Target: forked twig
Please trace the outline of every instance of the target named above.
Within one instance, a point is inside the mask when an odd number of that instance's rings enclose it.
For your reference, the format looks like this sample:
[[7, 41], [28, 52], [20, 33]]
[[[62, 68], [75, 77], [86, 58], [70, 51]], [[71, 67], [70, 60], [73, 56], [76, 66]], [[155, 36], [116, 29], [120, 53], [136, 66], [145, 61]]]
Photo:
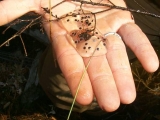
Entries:
[[[20, 36], [20, 38], [22, 42], [23, 47], [24, 47], [25, 54], [27, 57], [27, 52], [25, 48], [24, 43], [22, 39], [21, 35], [23, 32], [34, 24], [36, 23], [33, 23], [39, 19], [41, 19], [42, 16], [40, 16], [35, 19], [31, 20], [31, 22], [27, 25], [25, 27], [21, 28], [22, 29], [17, 32], [11, 37], [1, 44], [0, 47], [1, 47], [8, 43], [13, 39], [18, 36]], [[8, 27], [7, 26], [7, 28], [8, 28]]]
[[152, 13], [144, 11], [138, 10], [133, 9], [124, 7], [118, 6], [107, 4], [93, 2], [81, 0], [71, 0], [75, 2], [80, 2], [82, 4], [88, 4], [98, 6], [104, 6], [108, 7], [112, 9], [117, 9], [121, 10], [128, 11], [136, 13], [143, 14], [154, 17], [159, 18], [160, 18], [160, 15], [159, 15]]

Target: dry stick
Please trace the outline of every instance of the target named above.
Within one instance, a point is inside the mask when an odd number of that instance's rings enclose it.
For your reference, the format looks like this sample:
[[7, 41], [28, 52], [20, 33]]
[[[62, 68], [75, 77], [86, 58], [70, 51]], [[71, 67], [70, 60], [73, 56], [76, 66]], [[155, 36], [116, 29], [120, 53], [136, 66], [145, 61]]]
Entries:
[[[110, 8], [110, 10], [113, 9], [117, 9], [121, 10], [128, 11], [140, 14], [144, 14], [145, 15], [154, 17], [159, 18], [160, 18], [160, 15], [159, 15], [145, 11], [137, 10], [129, 8], [119, 6], [115, 6], [113, 3], [113, 5], [100, 3], [91, 2], [79, 0], [72, 0], [70, 1], [82, 3], [81, 4], [80, 6], [82, 6], [82, 4], [87, 4], [99, 6], [105, 6]], [[72, 16], [73, 15], [69, 15], [58, 18], [57, 15], [53, 15], [52, 13], [52, 17], [54, 17], [58, 19], [56, 20], [62, 19], [68, 16]], [[52, 9], [62, 3], [66, 1], [63, 1], [61, 2], [56, 5], [52, 7]], [[93, 13], [95, 14], [107, 11], [108, 10], [102, 10], [104, 11], [100, 11]], [[50, 11], [45, 8], [43, 8], [45, 12], [46, 11], [48, 14], [49, 12]], [[74, 14], [77, 15], [81, 15], [79, 14]]]
[[52, 16], [51, 7], [51, 0], [49, 0], [49, 5], [50, 11], [49, 9], [50, 18], [49, 16], [50, 28], [50, 40], [52, 40], [52, 27], [51, 20]]
[[4, 46], [6, 43], [10, 41], [14, 38], [21, 35], [25, 30], [31, 26], [32, 26], [33, 23], [37, 20], [41, 18], [41, 16], [38, 17], [30, 22], [27, 26], [23, 27], [21, 30], [16, 33], [10, 38], [1, 44], [0, 47]]
[[8, 26], [2, 33], [2, 34], [6, 34], [4, 33], [10, 28], [12, 27], [10, 26], [13, 26], [21, 22], [28, 22], [32, 20], [24, 20], [18, 19], [8, 25]]
[[135, 0], [133, 0], [134, 2], [144, 10], [147, 11], [146, 9]]
[[128, 11], [132, 12], [146, 15], [158, 18], [160, 18], [160, 15], [158, 15], [153, 13], [145, 12], [147, 11], [136, 10], [129, 8], [127, 8], [119, 6], [112, 5], [108, 4], [98, 3], [86, 1], [80, 0], [71, 0], [75, 2], [80, 2], [82, 4], [87, 4], [99, 6], [103, 6], [110, 7], [112, 9], [117, 9], [121, 10]]
[[8, 26], [2, 33], [2, 34], [6, 34], [4, 33], [12, 26]]
[[[49, 15], [50, 28], [50, 40], [52, 40], [52, 23], [51, 25], [52, 19], [52, 13], [51, 9], [52, 9], [60, 4], [64, 2], [65, 1], [63, 1], [52, 7], [51, 6], [51, 0], [49, 0], [49, 9], [50, 7], [49, 11], [50, 17]], [[57, 67], [56, 60], [57, 59], [54, 59], [55, 67]], [[55, 54], [54, 52], [53, 54]]]
[[138, 81], [142, 83], [145, 87], [152, 91], [157, 91], [151, 88], [145, 83], [143, 79], [142, 80], [137, 70], [136, 68], [136, 70], [138, 74], [138, 75], [133, 71], [132, 70], [133, 75], [134, 75], [138, 78], [136, 79], [140, 79]]
[[[67, 1], [64, 0], [59, 3], [49, 8], [52, 9], [61, 4]], [[51, 5], [51, 4], [50, 3], [50, 5]]]
[[10, 24], [2, 33], [2, 34], [6, 34], [4, 33], [12, 26], [18, 23], [20, 20], [19, 19], [17, 20], [12, 23], [10, 23]]
[[115, 6], [114, 3], [109, 0], [108, 1], [114, 6]]

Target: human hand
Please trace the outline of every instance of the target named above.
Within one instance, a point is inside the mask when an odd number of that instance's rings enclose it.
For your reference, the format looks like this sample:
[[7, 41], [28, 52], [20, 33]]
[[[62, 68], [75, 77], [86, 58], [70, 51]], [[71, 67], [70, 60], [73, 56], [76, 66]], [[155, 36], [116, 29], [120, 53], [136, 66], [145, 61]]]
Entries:
[[[107, 111], [112, 111], [116, 110], [119, 106], [120, 102], [127, 104], [131, 103], [135, 99], [136, 93], [132, 75], [128, 59], [126, 52], [124, 42], [133, 51], [142, 64], [145, 69], [149, 72], [154, 72], [158, 68], [159, 62], [157, 57], [149, 41], [142, 31], [135, 25], [133, 21], [129, 12], [125, 12], [120, 10], [111, 10], [96, 16], [97, 20], [96, 28], [103, 34], [110, 32], [116, 32], [122, 36], [123, 41], [116, 36], [113, 35], [107, 36], [106, 46], [107, 50], [107, 54], [92, 57], [91, 61], [81, 85], [78, 95], [76, 100], [81, 104], [85, 105], [90, 103], [95, 96], [101, 108]], [[67, 29], [62, 27], [56, 20], [50, 23], [45, 22], [44, 27], [47, 33], [52, 39], [50, 40], [56, 55], [57, 60], [70, 88], [73, 95], [74, 96], [80, 79], [83, 73], [85, 67], [88, 62], [89, 58], [85, 57], [81, 57], [74, 48], [68, 41], [66, 36], [68, 35]], [[34, 11], [40, 14], [45, 13], [41, 7], [48, 7], [48, 2], [42, 0], [42, 4], [39, 0], [25, 0], [21, 3], [19, 0], [15, 0], [14, 3], [17, 1], [16, 7], [11, 4], [7, 4], [7, 2], [12, 2], [12, 0], [8, 0], [0, 2], [1, 7], [3, 4], [3, 9], [0, 7], [3, 11], [0, 16], [4, 13], [7, 17], [2, 20], [0, 24], [4, 24], [30, 11]], [[67, 13], [74, 10], [76, 5], [72, 3], [68, 2], [67, 5], [62, 4], [62, 7], [66, 7], [63, 12], [60, 8], [53, 9], [53, 13], [59, 14], [59, 16]], [[113, 0], [112, 2], [117, 5], [121, 6], [125, 6], [123, 1], [119, 1]], [[18, 8], [22, 11], [17, 10], [13, 15], [13, 10]], [[94, 10], [98, 11], [94, 7], [87, 10]], [[48, 20], [49, 18], [49, 14], [44, 16]], [[103, 10], [105, 8], [99, 8], [99, 10]], [[52, 28], [50, 33], [50, 24]], [[51, 5], [55, 5], [54, 3]]]

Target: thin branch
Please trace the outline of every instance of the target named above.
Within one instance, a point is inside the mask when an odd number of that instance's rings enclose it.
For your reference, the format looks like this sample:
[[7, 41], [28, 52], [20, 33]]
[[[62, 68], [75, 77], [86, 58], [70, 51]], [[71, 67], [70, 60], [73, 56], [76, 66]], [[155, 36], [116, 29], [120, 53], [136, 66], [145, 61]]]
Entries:
[[80, 2], [82, 4], [87, 4], [99, 6], [104, 6], [108, 7], [112, 9], [117, 9], [121, 10], [128, 11], [140, 14], [142, 14], [154, 17], [159, 18], [160, 18], [160, 15], [159, 15], [152, 13], [144, 11], [138, 10], [136, 10], [129, 8], [118, 6], [107, 4], [92, 2], [80, 0], [71, 0], [75, 2]]

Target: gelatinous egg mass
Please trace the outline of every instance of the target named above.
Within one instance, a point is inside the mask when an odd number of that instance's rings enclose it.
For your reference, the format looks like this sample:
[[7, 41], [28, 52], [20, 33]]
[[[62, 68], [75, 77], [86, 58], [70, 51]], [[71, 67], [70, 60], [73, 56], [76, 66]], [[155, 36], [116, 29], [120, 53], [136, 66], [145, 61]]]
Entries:
[[93, 55], [93, 56], [97, 56], [106, 54], [107, 51], [105, 45], [105, 39], [102, 37], [104, 36], [98, 33], [100, 32], [96, 31], [96, 20], [95, 15], [88, 11], [83, 10], [79, 9], [67, 14], [61, 17], [60, 16], [59, 24], [68, 32], [68, 36], [67, 37], [69, 42], [77, 51], [82, 57], [89, 57]]

